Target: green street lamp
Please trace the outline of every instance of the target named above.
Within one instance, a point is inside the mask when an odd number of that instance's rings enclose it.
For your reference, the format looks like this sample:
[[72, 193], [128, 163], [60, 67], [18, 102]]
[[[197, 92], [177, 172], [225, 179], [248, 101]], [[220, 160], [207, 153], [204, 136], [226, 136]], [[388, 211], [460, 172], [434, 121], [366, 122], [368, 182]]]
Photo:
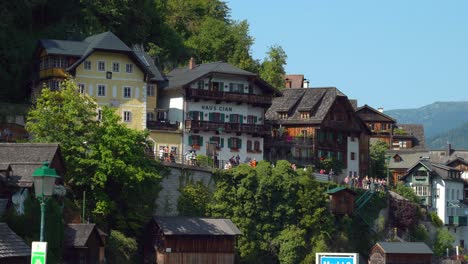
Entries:
[[37, 198], [40, 202], [41, 210], [41, 216], [40, 237], [40, 241], [44, 242], [45, 204], [48, 198], [52, 196], [54, 191], [55, 181], [59, 177], [54, 169], [49, 167], [49, 163], [45, 161], [41, 167], [34, 170], [33, 175], [34, 182], [35, 194]]

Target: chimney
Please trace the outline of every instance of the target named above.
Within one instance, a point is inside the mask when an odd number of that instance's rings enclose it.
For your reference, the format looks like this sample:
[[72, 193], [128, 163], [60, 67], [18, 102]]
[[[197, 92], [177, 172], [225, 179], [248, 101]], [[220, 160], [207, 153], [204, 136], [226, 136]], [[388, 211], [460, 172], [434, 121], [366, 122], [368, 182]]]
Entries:
[[452, 150], [451, 145], [448, 141], [447, 143], [447, 148], [446, 155], [449, 156], [452, 154]]
[[292, 88], [292, 81], [290, 79], [286, 78], [285, 81], [285, 87], [288, 88]]
[[381, 113], [385, 112], [384, 111], [384, 108], [383, 107], [379, 107], [377, 110]]
[[188, 67], [190, 71], [191, 70], [194, 68], [195, 68], [196, 64], [196, 62], [195, 58], [191, 57], [189, 61]]
[[303, 88], [309, 88], [309, 80], [304, 78], [303, 83]]

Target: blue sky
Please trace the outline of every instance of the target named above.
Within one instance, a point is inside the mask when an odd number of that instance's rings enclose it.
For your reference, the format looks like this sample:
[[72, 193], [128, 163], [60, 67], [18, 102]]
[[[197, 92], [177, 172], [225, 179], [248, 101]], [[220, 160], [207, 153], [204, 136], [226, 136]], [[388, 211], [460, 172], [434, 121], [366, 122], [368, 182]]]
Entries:
[[256, 39], [251, 51], [254, 58], [263, 59], [271, 45], [281, 45], [288, 55], [286, 72], [292, 74], [304, 74], [313, 87], [335, 86], [350, 98], [357, 99], [359, 105], [367, 104], [375, 108], [382, 107], [386, 110], [408, 108], [417, 108], [438, 101], [468, 101], [468, 1], [460, 0], [435, 1], [431, 0], [309, 0], [229, 0], [228, 5], [231, 9], [231, 18], [235, 20], [247, 20], [250, 25], [250, 34]]

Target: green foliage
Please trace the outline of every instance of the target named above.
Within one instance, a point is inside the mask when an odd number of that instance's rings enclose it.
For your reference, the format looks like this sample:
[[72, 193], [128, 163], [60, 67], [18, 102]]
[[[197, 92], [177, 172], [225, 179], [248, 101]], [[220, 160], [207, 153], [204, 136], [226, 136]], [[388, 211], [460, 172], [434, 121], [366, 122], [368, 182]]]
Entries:
[[414, 241], [417, 242], [424, 242], [429, 245], [431, 244], [431, 239], [430, 241], [429, 233], [427, 229], [422, 223], [418, 224], [414, 230], [412, 230], [411, 235], [412, 236]]
[[429, 215], [432, 222], [436, 226], [440, 228], [443, 227], [443, 223], [441, 219], [439, 217], [436, 212], [430, 212]]
[[406, 135], [409, 133], [405, 130], [400, 128], [395, 128], [393, 131], [394, 134], [399, 135]]
[[207, 206], [211, 196], [209, 189], [200, 182], [195, 183], [197, 184], [189, 184], [180, 189], [181, 195], [178, 200], [177, 208], [180, 215], [185, 216], [206, 216]]
[[67, 80], [60, 91], [51, 91], [47, 89], [43, 89], [35, 107], [29, 112], [27, 126], [28, 131], [34, 135], [34, 142], [59, 142], [67, 169], [67, 173], [64, 178], [67, 185], [71, 187], [72, 195], [80, 197], [83, 191], [87, 191], [87, 206], [92, 214], [92, 219], [102, 227], [107, 228], [117, 229], [131, 235], [136, 235], [140, 232], [142, 227], [152, 215], [154, 201], [157, 196], [160, 178], [157, 164], [146, 157], [145, 150], [147, 133], [130, 129], [120, 123], [120, 117], [114, 114], [113, 110], [105, 107], [102, 112], [102, 118], [101, 122], [96, 122], [96, 105], [90, 97], [78, 93], [76, 84], [72, 81]]
[[453, 248], [452, 243], [455, 242], [455, 238], [453, 236], [447, 229], [443, 228], [439, 228], [438, 231], [435, 244], [434, 245], [434, 254], [437, 256], [441, 256], [445, 255], [447, 247], [449, 250]]
[[403, 184], [399, 183], [398, 185], [397, 183], [395, 190], [394, 188], [394, 192], [395, 192], [412, 202], [415, 203], [419, 203], [420, 201], [420, 200], [416, 195], [414, 191], [411, 187], [406, 186]]
[[369, 177], [380, 178], [386, 178], [386, 159], [385, 154], [388, 148], [387, 142], [386, 144], [385, 142], [380, 140], [370, 145], [370, 164]]
[[275, 167], [271, 167], [270, 163], [261, 160], [255, 168], [243, 164], [231, 170], [224, 170], [216, 171], [215, 177], [217, 186], [209, 205], [209, 215], [215, 217], [228, 217], [241, 229], [242, 234], [238, 239], [238, 247], [242, 263], [276, 263], [280, 261], [287, 263], [297, 263], [304, 258], [303, 252], [309, 252], [312, 248], [323, 247], [330, 241], [330, 236], [322, 236], [320, 240], [315, 239], [323, 233], [332, 233], [334, 228], [333, 217], [327, 209], [327, 197], [325, 193], [327, 186], [312, 179], [311, 175], [305, 174], [299, 175], [291, 169], [291, 164], [286, 161], [278, 161]]
[[287, 56], [285, 52], [281, 46], [272, 46], [267, 53], [268, 57], [264, 59], [261, 65], [260, 72], [260, 77], [265, 80], [278, 90], [284, 89], [284, 79], [285, 71], [284, 67], [286, 64]]
[[330, 172], [330, 169], [333, 169], [335, 175], [340, 174], [341, 174], [343, 166], [343, 163], [334, 158], [327, 157], [319, 162], [319, 169], [323, 169], [327, 172]]
[[196, 159], [198, 166], [203, 167], [213, 167], [214, 163], [213, 159], [210, 157], [205, 155], [201, 155], [201, 154], [196, 156]]
[[119, 231], [112, 230], [108, 239], [106, 246], [106, 256], [109, 263], [124, 264], [131, 263], [137, 263], [135, 260], [135, 256], [137, 252], [138, 246], [136, 240], [132, 238], [127, 237]]

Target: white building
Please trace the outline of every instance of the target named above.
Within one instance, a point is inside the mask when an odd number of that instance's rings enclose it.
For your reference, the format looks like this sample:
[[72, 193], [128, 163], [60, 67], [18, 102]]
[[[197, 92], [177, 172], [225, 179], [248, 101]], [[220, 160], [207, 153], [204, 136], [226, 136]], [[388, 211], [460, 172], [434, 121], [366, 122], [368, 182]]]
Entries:
[[[263, 137], [270, 132], [270, 128], [264, 125], [264, 115], [267, 108], [271, 105], [274, 88], [258, 77], [253, 73], [239, 69], [227, 63], [219, 62], [196, 65], [192, 58], [188, 67], [175, 69], [167, 74], [168, 85], [161, 89], [158, 100], [158, 117], [172, 124], [179, 124], [180, 133], [177, 135], [181, 142], [174, 142], [174, 137], [170, 138], [171, 149], [176, 150], [178, 156], [194, 149], [199, 154], [216, 157], [220, 166], [231, 158], [239, 156], [240, 163], [250, 159], [255, 159], [259, 161], [263, 159]], [[165, 141], [166, 135], [161, 131], [154, 137], [159, 147], [169, 144]]]

